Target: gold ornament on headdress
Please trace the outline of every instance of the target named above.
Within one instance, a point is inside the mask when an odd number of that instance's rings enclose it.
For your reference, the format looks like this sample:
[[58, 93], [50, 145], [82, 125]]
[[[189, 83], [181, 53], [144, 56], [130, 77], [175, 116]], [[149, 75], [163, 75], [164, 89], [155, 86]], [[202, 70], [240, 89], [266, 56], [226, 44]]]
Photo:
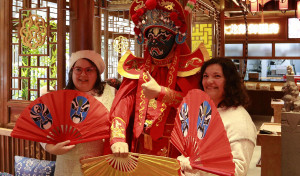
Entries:
[[173, 9], [175, 5], [175, 4], [169, 1], [164, 1], [164, 0], [160, 2], [160, 6], [163, 7], [168, 10], [173, 10]]
[[136, 11], [141, 8], [145, 7], [144, 1], [142, 0], [140, 1], [136, 0], [136, 3], [140, 5], [137, 5], [134, 9], [134, 11]]
[[113, 47], [115, 51], [121, 54], [122, 53], [128, 50], [128, 46], [129, 46], [128, 40], [127, 38], [123, 36], [118, 36], [120, 37], [115, 38], [113, 43]]

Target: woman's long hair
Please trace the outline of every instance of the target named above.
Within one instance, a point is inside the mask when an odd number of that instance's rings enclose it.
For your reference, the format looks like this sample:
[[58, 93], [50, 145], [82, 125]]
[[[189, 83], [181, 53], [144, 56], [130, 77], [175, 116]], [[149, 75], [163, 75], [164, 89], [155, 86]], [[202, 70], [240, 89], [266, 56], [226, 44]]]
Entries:
[[220, 65], [222, 68], [223, 73], [225, 78], [225, 83], [224, 88], [225, 96], [223, 100], [218, 104], [218, 108], [223, 106], [228, 107], [236, 107], [241, 105], [242, 106], [246, 107], [250, 104], [250, 100], [246, 91], [243, 81], [240, 76], [234, 64], [231, 60], [232, 59], [222, 58], [213, 58], [204, 63], [202, 67], [201, 66], [200, 76], [200, 80], [199, 84], [201, 90], [204, 90], [202, 82], [203, 78], [203, 75], [206, 69], [209, 65], [216, 64]]
[[[93, 87], [93, 89], [98, 96], [101, 96], [104, 90], [104, 87], [106, 83], [101, 81], [101, 78], [100, 73], [98, 69], [94, 63], [90, 60], [86, 58], [82, 58], [85, 59], [95, 67], [97, 72], [97, 78], [95, 83]], [[68, 82], [66, 87], [64, 88], [67, 89], [75, 90], [76, 88], [73, 81], [72, 77], [73, 71], [73, 69], [70, 69], [68, 76]], [[75, 61], [74, 65], [70, 66], [72, 67], [74, 66], [76, 62]]]

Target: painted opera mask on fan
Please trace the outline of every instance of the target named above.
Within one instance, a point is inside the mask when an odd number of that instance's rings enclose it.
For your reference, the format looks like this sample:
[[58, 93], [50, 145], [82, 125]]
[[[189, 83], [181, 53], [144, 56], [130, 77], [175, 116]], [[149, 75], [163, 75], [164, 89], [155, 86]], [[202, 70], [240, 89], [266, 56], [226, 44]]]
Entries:
[[173, 33], [165, 29], [157, 27], [155, 27], [148, 30], [146, 36], [148, 40], [147, 47], [148, 45], [148, 50], [151, 56], [156, 59], [164, 59], [169, 54], [173, 47], [175, 41], [175, 37]]

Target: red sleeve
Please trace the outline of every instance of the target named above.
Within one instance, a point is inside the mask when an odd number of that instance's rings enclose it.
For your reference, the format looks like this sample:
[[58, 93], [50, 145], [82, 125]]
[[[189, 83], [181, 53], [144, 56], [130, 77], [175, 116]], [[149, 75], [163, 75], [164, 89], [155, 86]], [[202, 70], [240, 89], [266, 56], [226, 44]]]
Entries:
[[189, 90], [194, 89], [200, 89], [199, 83], [200, 79], [200, 74], [198, 73], [196, 74], [191, 76], [185, 77], [177, 77], [177, 83], [180, 88], [182, 91], [184, 95], [185, 96]]
[[180, 104], [183, 98], [183, 93], [178, 91], [173, 90], [163, 86], [161, 86], [161, 91], [157, 99], [157, 101], [161, 101], [161, 102], [166, 104], [167, 106], [171, 106], [175, 108], [177, 108]]
[[137, 80], [133, 80], [125, 78], [124, 78], [121, 86], [117, 93], [110, 111], [111, 131], [110, 139], [110, 143], [111, 145], [115, 143], [116, 142], [126, 142], [126, 129], [128, 125], [130, 117], [134, 108], [135, 102], [135, 97], [137, 84]]

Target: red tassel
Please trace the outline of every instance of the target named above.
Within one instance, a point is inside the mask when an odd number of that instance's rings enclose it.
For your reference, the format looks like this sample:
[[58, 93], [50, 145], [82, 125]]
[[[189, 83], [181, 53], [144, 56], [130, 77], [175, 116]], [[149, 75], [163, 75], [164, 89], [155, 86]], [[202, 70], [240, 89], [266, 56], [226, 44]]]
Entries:
[[187, 28], [186, 24], [183, 24], [180, 29], [181, 34], [182, 33], [185, 33], [187, 29]]
[[179, 20], [175, 20], [175, 22], [174, 20], [175, 26], [181, 26], [182, 24], [183, 23]]
[[137, 13], [133, 15], [132, 16], [132, 20], [136, 26], [138, 24], [139, 18], [137, 14]]
[[136, 35], [139, 35], [141, 31], [139, 28], [135, 27], [134, 26], [134, 31]]
[[147, 9], [150, 10], [154, 9], [155, 8], [157, 4], [156, 0], [147, 0], [145, 4]]
[[145, 9], [141, 8], [136, 11], [136, 12], [138, 16], [142, 16], [144, 14], [144, 10]]

